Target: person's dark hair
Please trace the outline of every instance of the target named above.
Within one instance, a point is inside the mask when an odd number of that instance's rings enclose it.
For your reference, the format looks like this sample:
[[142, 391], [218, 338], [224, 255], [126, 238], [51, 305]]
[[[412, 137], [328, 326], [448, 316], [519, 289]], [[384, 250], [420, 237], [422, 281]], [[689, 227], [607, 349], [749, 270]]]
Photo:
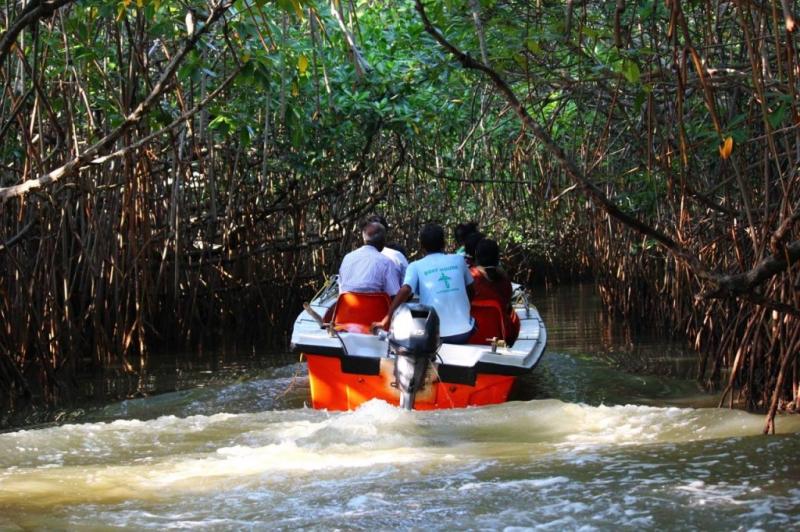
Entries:
[[474, 259], [477, 266], [483, 269], [486, 273], [487, 278], [491, 281], [495, 281], [505, 276], [499, 268], [499, 246], [495, 240], [484, 238], [478, 242], [475, 251]]
[[464, 247], [465, 255], [470, 258], [474, 259], [478, 243], [483, 240], [485, 235], [479, 232], [475, 232], [470, 234], [465, 238], [464, 243]]
[[444, 230], [439, 224], [426, 224], [422, 229], [420, 233], [420, 244], [426, 253], [430, 253], [443, 252], [445, 245]]
[[386, 230], [384, 226], [377, 222], [369, 222], [362, 228], [362, 235], [364, 243], [375, 247], [379, 250], [382, 250], [385, 244], [386, 234]]
[[379, 223], [388, 231], [390, 228], [384, 216], [377, 214], [372, 214], [366, 218], [365, 223], [375, 222]]
[[469, 222], [465, 223], [460, 223], [455, 227], [454, 232], [454, 236], [455, 240], [459, 245], [463, 245], [465, 243], [465, 239], [471, 234], [478, 232], [478, 224], [475, 222]]

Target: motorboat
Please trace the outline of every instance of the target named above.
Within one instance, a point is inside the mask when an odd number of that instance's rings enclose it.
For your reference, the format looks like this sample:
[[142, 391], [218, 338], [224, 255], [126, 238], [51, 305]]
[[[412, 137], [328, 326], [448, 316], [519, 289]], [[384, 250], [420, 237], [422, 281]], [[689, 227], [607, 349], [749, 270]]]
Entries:
[[505, 402], [517, 377], [531, 372], [541, 358], [546, 345], [547, 335], [542, 318], [522, 287], [514, 285], [513, 320], [518, 322], [519, 332], [510, 344], [501, 307], [495, 301], [472, 301], [471, 314], [477, 325], [468, 344], [459, 345], [440, 342], [438, 331], [439, 317], [433, 308], [413, 302], [401, 305], [394, 313], [389, 331], [373, 330], [371, 325], [385, 316], [390, 304], [389, 296], [381, 293], [340, 293], [336, 276], [330, 278], [295, 320], [291, 341], [292, 350], [301, 353], [307, 362], [312, 404], [314, 409], [351, 410], [372, 399], [378, 399], [409, 409], [425, 410], [486, 405]]

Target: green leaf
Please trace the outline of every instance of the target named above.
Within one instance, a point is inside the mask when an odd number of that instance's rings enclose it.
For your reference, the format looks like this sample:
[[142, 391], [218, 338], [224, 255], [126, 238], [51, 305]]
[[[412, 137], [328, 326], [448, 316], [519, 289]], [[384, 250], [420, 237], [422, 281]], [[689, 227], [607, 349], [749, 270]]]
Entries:
[[777, 128], [783, 122], [787, 115], [787, 106], [780, 104], [776, 110], [768, 114], [767, 120], [772, 128]]
[[621, 72], [628, 82], [633, 83], [638, 83], [640, 79], [641, 75], [638, 65], [635, 61], [628, 59], [623, 59], [621, 68]]
[[533, 39], [528, 39], [526, 42], [526, 46], [529, 51], [534, 54], [541, 52], [541, 44], [537, 41]]

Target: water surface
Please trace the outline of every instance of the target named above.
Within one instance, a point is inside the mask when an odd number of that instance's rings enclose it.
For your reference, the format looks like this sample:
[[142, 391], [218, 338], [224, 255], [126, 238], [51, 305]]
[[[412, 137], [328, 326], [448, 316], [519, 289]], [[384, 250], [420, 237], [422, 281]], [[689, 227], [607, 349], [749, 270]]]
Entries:
[[373, 400], [354, 412], [331, 413], [306, 409], [308, 386], [303, 363], [256, 369], [229, 382], [209, 382], [202, 387], [116, 403], [86, 412], [79, 423], [0, 434], [0, 528], [96, 528], [161, 529], [165, 528], [394, 529], [722, 529], [797, 529], [800, 525], [799, 416], [778, 419], [778, 436], [761, 436], [763, 416], [705, 407], [715, 399], [703, 394], [691, 379], [694, 355], [663, 339], [633, 336], [602, 318], [591, 288], [569, 288], [536, 298], [549, 330], [550, 346], [539, 368], [515, 390], [516, 401], [489, 407], [430, 412], [406, 412]]

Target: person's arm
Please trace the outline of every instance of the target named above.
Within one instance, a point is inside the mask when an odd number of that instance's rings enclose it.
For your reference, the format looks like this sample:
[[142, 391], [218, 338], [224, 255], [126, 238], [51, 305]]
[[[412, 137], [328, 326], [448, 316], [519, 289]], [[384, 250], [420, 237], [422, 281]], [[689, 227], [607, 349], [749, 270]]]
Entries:
[[401, 304], [409, 300], [414, 293], [415, 289], [418, 289], [419, 281], [417, 273], [418, 267], [418, 263], [416, 262], [409, 265], [406, 271], [406, 275], [400, 288], [390, 304], [389, 308], [385, 317], [379, 322], [373, 323], [373, 328], [380, 327], [387, 330], [394, 312]]
[[409, 300], [413, 294], [413, 292], [410, 286], [405, 283], [399, 290], [397, 294], [393, 299], [387, 312], [387, 315], [379, 322], [373, 322], [373, 329], [379, 327], [388, 330], [392, 315], [399, 306]]
[[395, 297], [398, 293], [401, 287], [402, 282], [398, 277], [397, 265], [390, 259], [387, 257], [385, 261], [386, 265], [386, 269], [383, 282], [386, 293], [392, 297]]
[[474, 280], [471, 272], [464, 262], [462, 266], [462, 274], [464, 281], [469, 301], [472, 301], [474, 294], [474, 285], [473, 287]]

